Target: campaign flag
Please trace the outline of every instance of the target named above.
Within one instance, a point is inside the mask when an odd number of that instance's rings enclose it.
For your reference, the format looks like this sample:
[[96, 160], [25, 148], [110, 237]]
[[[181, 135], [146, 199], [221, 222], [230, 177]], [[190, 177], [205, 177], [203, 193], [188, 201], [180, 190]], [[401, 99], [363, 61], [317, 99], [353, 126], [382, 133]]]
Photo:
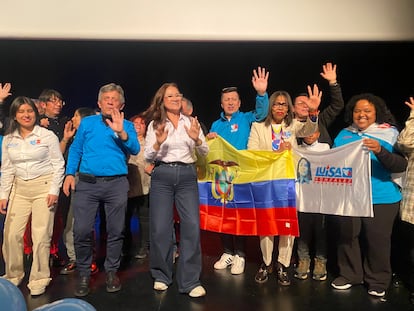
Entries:
[[218, 137], [208, 141], [210, 150], [207, 156], [198, 162], [198, 170], [200, 202], [200, 228], [205, 230], [238, 235], [289, 235], [298, 236], [298, 230], [296, 205], [294, 160], [290, 151], [279, 153], [268, 151], [237, 150], [223, 139]]
[[340, 147], [320, 152], [310, 151], [300, 148], [294, 150], [297, 174], [296, 182], [297, 192], [297, 209], [301, 212], [306, 212], [345, 216], [368, 217], [373, 217], [372, 195], [370, 178], [371, 172], [370, 156], [368, 151], [363, 148], [362, 141], [357, 141]]

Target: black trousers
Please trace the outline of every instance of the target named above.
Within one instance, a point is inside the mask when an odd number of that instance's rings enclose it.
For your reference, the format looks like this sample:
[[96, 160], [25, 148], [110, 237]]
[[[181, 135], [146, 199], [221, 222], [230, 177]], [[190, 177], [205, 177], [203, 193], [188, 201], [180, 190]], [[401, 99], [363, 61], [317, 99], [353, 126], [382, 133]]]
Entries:
[[389, 204], [374, 204], [374, 217], [338, 217], [339, 237], [337, 253], [338, 261], [339, 274], [347, 279], [354, 284], [365, 283], [369, 289], [386, 290], [391, 282], [392, 272], [390, 259], [391, 253], [391, 238], [394, 221], [399, 210], [399, 202]]

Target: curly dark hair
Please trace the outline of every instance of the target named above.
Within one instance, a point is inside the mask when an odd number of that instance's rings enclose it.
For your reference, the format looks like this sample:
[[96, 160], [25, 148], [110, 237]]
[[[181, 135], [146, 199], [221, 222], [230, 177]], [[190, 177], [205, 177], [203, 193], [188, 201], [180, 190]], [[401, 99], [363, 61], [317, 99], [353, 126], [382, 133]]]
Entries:
[[353, 113], [356, 103], [361, 100], [366, 100], [373, 105], [374, 105], [376, 113], [376, 120], [375, 122], [379, 124], [383, 123], [387, 123], [393, 126], [397, 126], [397, 122], [395, 118], [391, 112], [388, 108], [385, 102], [382, 98], [371, 93], [361, 93], [363, 94], [354, 95], [347, 103], [345, 107], [344, 118], [345, 123], [349, 125], [353, 124]]

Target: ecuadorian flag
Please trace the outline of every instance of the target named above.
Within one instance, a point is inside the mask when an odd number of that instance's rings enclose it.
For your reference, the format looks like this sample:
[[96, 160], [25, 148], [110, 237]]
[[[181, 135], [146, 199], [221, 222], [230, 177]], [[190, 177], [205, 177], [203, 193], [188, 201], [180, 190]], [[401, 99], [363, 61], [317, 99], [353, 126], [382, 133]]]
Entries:
[[198, 170], [200, 201], [200, 227], [204, 230], [240, 235], [256, 235], [260, 236], [273, 235], [289, 235], [298, 236], [298, 229], [296, 205], [294, 162], [290, 151], [279, 153], [264, 151], [237, 150], [224, 140], [219, 137], [208, 142], [210, 150], [206, 158], [199, 159]]

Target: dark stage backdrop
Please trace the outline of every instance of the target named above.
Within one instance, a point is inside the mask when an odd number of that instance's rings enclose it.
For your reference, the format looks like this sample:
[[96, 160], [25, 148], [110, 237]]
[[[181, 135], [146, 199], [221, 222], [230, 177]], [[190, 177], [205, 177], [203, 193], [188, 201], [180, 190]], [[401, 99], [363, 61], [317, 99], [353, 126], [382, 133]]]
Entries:
[[[384, 98], [402, 126], [410, 111], [403, 103], [410, 95], [414, 96], [414, 42], [207, 42], [91, 41], [4, 40], [0, 40], [0, 82], [13, 82], [13, 94], [8, 103], [17, 95], [37, 97], [44, 88], [54, 88], [62, 93], [67, 104], [63, 112], [71, 116], [75, 108], [82, 106], [96, 107], [97, 95], [100, 86], [113, 81], [123, 86], [126, 94], [125, 112], [127, 117], [145, 110], [156, 90], [165, 82], [176, 82], [184, 95], [192, 100], [195, 106], [195, 114], [209, 127], [221, 112], [220, 101], [220, 90], [227, 86], [238, 86], [242, 97], [242, 112], [254, 108], [255, 92], [251, 85], [252, 70], [260, 65], [270, 70], [269, 95], [274, 91], [284, 89], [292, 95], [305, 91], [307, 84], [317, 83], [324, 92], [322, 107], [329, 101], [327, 82], [320, 77], [322, 64], [329, 61], [338, 65], [338, 79], [342, 86], [345, 102], [353, 95], [364, 92], [372, 92]], [[332, 129], [334, 133], [343, 126], [342, 117]]]

